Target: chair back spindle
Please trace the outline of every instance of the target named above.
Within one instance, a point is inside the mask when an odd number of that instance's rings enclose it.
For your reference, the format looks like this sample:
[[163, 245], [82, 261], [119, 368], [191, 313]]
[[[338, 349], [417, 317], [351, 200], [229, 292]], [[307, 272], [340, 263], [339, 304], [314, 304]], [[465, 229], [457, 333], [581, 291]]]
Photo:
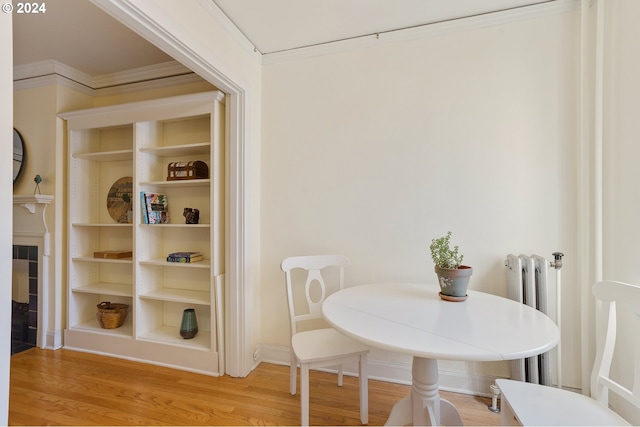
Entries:
[[[502, 394], [501, 409], [501, 425], [513, 425], [514, 420], [521, 425], [630, 425], [631, 418], [636, 422], [640, 417], [640, 286], [616, 281], [602, 281], [594, 284], [592, 288], [593, 295], [601, 305], [601, 309], [597, 314], [596, 354], [590, 380], [590, 397], [554, 387], [499, 378], [496, 382]], [[628, 363], [629, 355], [633, 355], [632, 375], [620, 373], [629, 370], [630, 366], [619, 367], [624, 363]], [[624, 384], [632, 383], [630, 388]], [[616, 369], [611, 370], [614, 362]], [[622, 414], [626, 415], [629, 419], [625, 419]]]
[[[304, 322], [323, 318], [321, 311], [323, 302], [330, 293], [322, 270], [333, 268], [337, 269], [337, 283], [333, 285], [336, 291], [344, 288], [344, 270], [349, 264], [348, 258], [341, 255], [319, 255], [317, 256], [308, 256], [290, 257], [284, 260], [281, 266], [285, 273], [290, 320], [291, 334], [297, 333], [300, 324]], [[298, 304], [293, 292], [304, 283], [304, 304]], [[293, 270], [299, 270], [307, 276], [302, 280], [293, 280]], [[320, 290], [314, 293], [315, 288]]]
[[[326, 285], [321, 274], [320, 270], [309, 270], [305, 284], [305, 296], [309, 311], [309, 314], [314, 317], [321, 317], [321, 312], [322, 304], [326, 297]], [[317, 301], [314, 301], [311, 294], [311, 289], [314, 282], [318, 283], [320, 290], [320, 295]]]
[[[591, 396], [606, 406], [609, 399], [609, 391], [618, 395], [636, 407], [640, 410], [640, 332], [640, 287], [622, 282], [612, 281], [597, 282], [593, 287], [593, 294], [597, 299], [602, 301], [602, 315], [604, 332], [603, 338], [604, 342], [598, 346], [591, 379]], [[634, 345], [633, 382], [631, 390], [610, 377], [611, 366], [613, 361], [618, 333], [617, 328], [617, 316], [626, 312], [631, 314], [635, 324], [625, 329], [634, 333]]]

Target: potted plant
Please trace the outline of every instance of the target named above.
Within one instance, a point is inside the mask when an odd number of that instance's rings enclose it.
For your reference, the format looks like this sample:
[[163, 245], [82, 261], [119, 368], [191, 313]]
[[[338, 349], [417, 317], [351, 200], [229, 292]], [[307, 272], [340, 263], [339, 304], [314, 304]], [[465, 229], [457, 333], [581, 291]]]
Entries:
[[457, 245], [452, 248], [450, 242], [452, 234], [450, 230], [444, 237], [433, 239], [430, 248], [432, 258], [435, 264], [435, 270], [441, 290], [439, 295], [445, 300], [454, 301], [462, 301], [466, 299], [469, 280], [472, 273], [472, 268], [461, 264], [463, 259], [463, 255], [459, 253], [459, 249]]

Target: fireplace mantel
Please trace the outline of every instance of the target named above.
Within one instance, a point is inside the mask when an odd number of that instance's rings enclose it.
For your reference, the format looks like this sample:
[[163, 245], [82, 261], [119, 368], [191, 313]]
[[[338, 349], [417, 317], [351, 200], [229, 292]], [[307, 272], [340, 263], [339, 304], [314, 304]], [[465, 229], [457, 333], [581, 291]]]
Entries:
[[13, 234], [40, 234], [49, 233], [44, 215], [47, 205], [55, 198], [51, 195], [45, 195], [36, 194], [32, 195], [13, 195], [13, 202], [14, 208], [13, 215]]

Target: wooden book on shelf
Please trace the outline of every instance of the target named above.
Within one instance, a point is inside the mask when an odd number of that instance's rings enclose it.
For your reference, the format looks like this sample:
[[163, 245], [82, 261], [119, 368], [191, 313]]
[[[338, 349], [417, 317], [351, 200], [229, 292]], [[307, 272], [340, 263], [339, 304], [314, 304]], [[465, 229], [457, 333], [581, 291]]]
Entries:
[[94, 251], [94, 258], [111, 259], [117, 259], [128, 258], [132, 257], [132, 251], [114, 250], [107, 250], [103, 251]]

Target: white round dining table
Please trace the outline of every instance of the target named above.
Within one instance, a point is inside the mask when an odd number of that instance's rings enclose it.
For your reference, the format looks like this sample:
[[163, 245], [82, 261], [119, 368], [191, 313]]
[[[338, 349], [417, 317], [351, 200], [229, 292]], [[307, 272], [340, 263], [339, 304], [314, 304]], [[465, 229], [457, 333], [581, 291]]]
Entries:
[[559, 331], [555, 323], [545, 314], [528, 306], [500, 296], [469, 290], [467, 300], [459, 302], [445, 301], [438, 296], [438, 285], [401, 283], [381, 283], [348, 287], [329, 296], [323, 304], [322, 311], [325, 318], [332, 326], [346, 335], [375, 347], [413, 356], [411, 396], [400, 400], [391, 411], [387, 425], [463, 425], [456, 407], [439, 396], [437, 360], [482, 361], [495, 361], [525, 358], [543, 353], [555, 347], [559, 340]]

